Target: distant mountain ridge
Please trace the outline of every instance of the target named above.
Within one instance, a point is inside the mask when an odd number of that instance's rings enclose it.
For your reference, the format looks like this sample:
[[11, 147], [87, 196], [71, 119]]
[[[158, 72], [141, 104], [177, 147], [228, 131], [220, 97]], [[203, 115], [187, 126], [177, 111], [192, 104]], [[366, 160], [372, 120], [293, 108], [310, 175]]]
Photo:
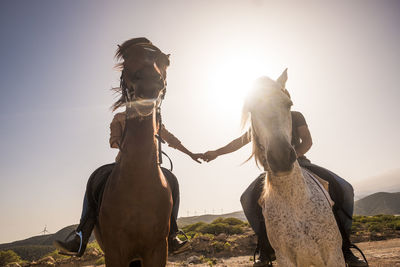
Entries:
[[181, 227], [199, 222], [211, 223], [213, 221], [218, 218], [235, 218], [239, 219], [243, 221], [247, 221], [243, 211], [236, 211], [238, 212], [234, 212], [225, 214], [215, 215], [207, 214], [198, 216], [182, 217], [178, 218], [177, 222], [179, 226], [180, 227]]
[[18, 254], [22, 258], [30, 261], [39, 259], [45, 255], [55, 250], [52, 244], [54, 240], [62, 240], [66, 238], [78, 225], [70, 225], [60, 230], [54, 234], [41, 235], [32, 237], [22, 240], [4, 244], [0, 244], [0, 250], [12, 250]]
[[54, 234], [41, 235], [32, 237], [22, 240], [9, 243], [1, 244], [0, 245], [0, 250], [4, 250], [13, 247], [22, 246], [33, 245], [48, 246], [52, 246], [52, 242], [57, 239], [61, 240], [67, 237], [67, 235], [75, 229], [77, 225], [70, 225], [60, 230]]
[[400, 169], [396, 169], [385, 172], [379, 175], [360, 180], [351, 182], [355, 191], [356, 199], [360, 199], [368, 196], [375, 193], [380, 192], [387, 192], [391, 193], [400, 192]]
[[[22, 258], [32, 260], [36, 260], [47, 254], [55, 249], [52, 244], [54, 240], [64, 240], [70, 233], [76, 229], [77, 225], [71, 225], [63, 228], [54, 234], [41, 235], [32, 237], [22, 240], [12, 242], [8, 243], [0, 244], [0, 250], [13, 250], [19, 254]], [[180, 227], [191, 224], [201, 221], [209, 223], [220, 217], [225, 218], [233, 217], [241, 220], [246, 221], [245, 214], [241, 211], [231, 213], [218, 215], [205, 215], [188, 217], [184, 217], [178, 218], [178, 223]], [[90, 240], [94, 240], [94, 235], [92, 235]]]
[[355, 202], [355, 206], [354, 213], [356, 215], [362, 215], [369, 216], [381, 214], [386, 214], [393, 215], [400, 214], [400, 192], [395, 193], [379, 192], [374, 194], [373, 194], [363, 198]]

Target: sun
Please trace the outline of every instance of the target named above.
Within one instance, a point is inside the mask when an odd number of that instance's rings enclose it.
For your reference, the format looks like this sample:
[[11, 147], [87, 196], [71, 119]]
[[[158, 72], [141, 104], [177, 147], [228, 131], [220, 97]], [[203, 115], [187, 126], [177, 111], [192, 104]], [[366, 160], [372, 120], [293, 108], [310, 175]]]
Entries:
[[235, 119], [240, 118], [243, 105], [245, 98], [256, 79], [261, 76], [270, 76], [271, 70], [273, 65], [262, 60], [252, 53], [239, 53], [221, 58], [218, 64], [215, 64], [209, 67], [209, 70], [207, 84], [209, 99], [209, 107], [214, 110], [223, 112]]

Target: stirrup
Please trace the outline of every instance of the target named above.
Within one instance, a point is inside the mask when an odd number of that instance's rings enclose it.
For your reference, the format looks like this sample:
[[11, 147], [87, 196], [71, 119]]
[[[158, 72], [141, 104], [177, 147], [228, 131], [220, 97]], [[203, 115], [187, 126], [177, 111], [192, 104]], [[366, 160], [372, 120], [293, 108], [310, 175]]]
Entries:
[[[176, 236], [179, 234], [180, 234], [184, 235], [185, 239], [180, 241], [184, 242], [183, 246], [182, 246], [178, 249], [174, 251], [170, 250], [170, 246], [169, 249], [169, 253], [172, 255], [176, 255], [186, 251], [190, 248], [190, 244], [189, 239], [185, 233], [180, 228], [177, 233], [176, 231], [176, 235], [175, 237], [179, 239], [177, 240], [181, 240]], [[170, 242], [170, 241], [171, 240], [167, 241]]]
[[349, 247], [350, 248], [348, 249], [353, 248], [359, 251], [363, 258], [363, 259], [367, 265], [368, 267], [369, 265], [369, 264], [364, 254], [361, 249], [357, 246], [355, 244], [351, 243]]
[[73, 230], [72, 232], [68, 234], [68, 236], [63, 240], [67, 240], [73, 235], [78, 235], [80, 239], [80, 244], [79, 248], [77, 252], [66, 252], [59, 249], [58, 254], [68, 256], [83, 256], [81, 255], [80, 255], [83, 243], [83, 240], [82, 231], [76, 232], [76, 230]]
[[189, 239], [184, 231], [180, 229], [178, 229], [177, 235], [180, 234], [184, 235], [186, 240], [189, 241]]
[[[256, 260], [256, 256], [257, 252], [259, 252], [260, 249], [258, 245], [257, 246], [254, 252], [253, 257], [253, 264], [254, 264]], [[268, 257], [267, 264], [268, 267], [273, 267], [273, 263], [270, 258], [271, 257], [267, 256]]]

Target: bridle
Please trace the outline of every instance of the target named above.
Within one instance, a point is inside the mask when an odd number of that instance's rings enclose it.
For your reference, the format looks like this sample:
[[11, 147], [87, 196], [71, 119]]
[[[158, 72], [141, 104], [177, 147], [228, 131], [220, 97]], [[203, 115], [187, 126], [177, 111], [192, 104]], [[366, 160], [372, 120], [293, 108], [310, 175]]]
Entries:
[[[151, 116], [156, 110], [156, 121], [157, 133], [155, 136], [158, 141], [158, 164], [161, 165], [162, 163], [162, 154], [166, 155], [170, 162], [172, 172], [173, 165], [171, 160], [162, 150], [162, 144], [164, 141], [161, 136], [162, 119], [161, 114], [161, 105], [166, 93], [166, 88], [167, 84], [166, 79], [161, 71], [158, 67], [156, 63], [160, 56], [167, 56], [157, 48], [152, 45], [144, 44], [136, 44], [144, 47], [144, 49], [152, 49], [153, 52], [156, 52], [156, 56], [152, 58], [153, 63], [155, 70], [159, 73], [161, 82], [163, 86], [159, 91], [159, 95], [155, 101], [156, 103], [151, 113], [143, 116], [138, 112], [140, 118], [144, 119]], [[121, 91], [124, 96], [125, 102], [125, 106], [129, 109], [135, 108], [135, 102], [142, 101], [135, 94], [135, 90], [134, 85], [128, 86], [124, 79], [124, 70], [122, 70], [120, 80], [120, 85]], [[122, 135], [121, 142], [118, 146], [121, 152], [123, 150], [122, 143], [123, 145], [126, 135], [127, 127], [125, 127]], [[129, 120], [127, 111], [125, 121]], [[135, 75], [140, 69], [133, 74]]]
[[258, 136], [255, 131], [254, 127], [253, 126], [251, 130], [252, 132], [252, 138], [254, 139], [253, 141], [258, 150], [261, 152], [259, 156], [260, 163], [261, 163], [264, 168], [265, 171], [268, 172], [272, 172], [272, 171], [269, 166], [268, 162], [265, 155], [265, 147], [259, 142], [258, 137]]
[[[253, 133], [254, 141], [257, 147], [260, 151], [261, 152], [260, 159], [265, 171], [269, 176], [273, 174], [272, 170], [271, 169], [265, 156], [265, 149], [263, 145], [258, 141], [258, 137], [254, 131], [254, 129], [251, 130], [255, 133]], [[317, 185], [325, 197], [325, 198], [330, 206], [330, 204], [331, 202], [328, 196], [326, 191], [319, 182], [314, 176], [316, 174], [314, 174], [306, 169], [306, 171], [310, 176], [311, 180]]]

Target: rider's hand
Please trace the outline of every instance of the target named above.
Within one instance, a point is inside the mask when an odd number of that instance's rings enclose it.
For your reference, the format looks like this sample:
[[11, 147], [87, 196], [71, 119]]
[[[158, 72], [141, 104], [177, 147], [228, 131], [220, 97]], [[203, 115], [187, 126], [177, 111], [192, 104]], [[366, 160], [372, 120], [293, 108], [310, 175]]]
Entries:
[[209, 162], [213, 160], [218, 157], [218, 153], [215, 151], [206, 151], [208, 152], [204, 153], [202, 159], [206, 161], [207, 162]]
[[195, 161], [201, 164], [201, 161], [199, 161], [199, 158], [203, 159], [203, 154], [201, 153], [191, 153], [189, 156]]

